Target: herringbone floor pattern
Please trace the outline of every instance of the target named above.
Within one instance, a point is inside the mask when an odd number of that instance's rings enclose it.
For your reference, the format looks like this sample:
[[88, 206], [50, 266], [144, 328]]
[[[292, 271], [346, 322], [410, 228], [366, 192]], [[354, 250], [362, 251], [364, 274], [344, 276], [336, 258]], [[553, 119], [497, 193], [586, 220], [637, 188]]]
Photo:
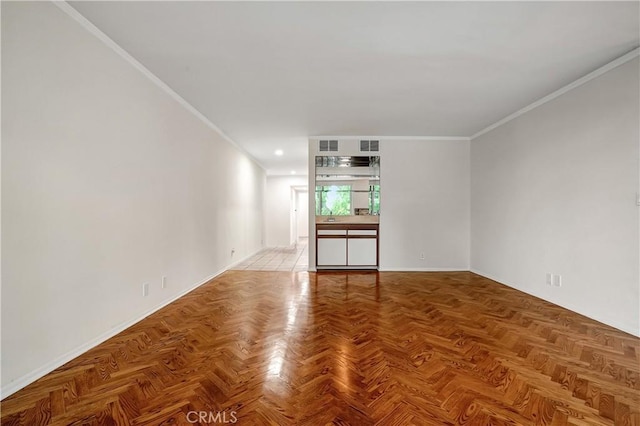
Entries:
[[332, 273], [229, 271], [6, 399], [2, 403], [2, 425], [178, 425], [232, 422], [243, 425], [463, 425], [640, 425], [640, 339], [471, 273]]

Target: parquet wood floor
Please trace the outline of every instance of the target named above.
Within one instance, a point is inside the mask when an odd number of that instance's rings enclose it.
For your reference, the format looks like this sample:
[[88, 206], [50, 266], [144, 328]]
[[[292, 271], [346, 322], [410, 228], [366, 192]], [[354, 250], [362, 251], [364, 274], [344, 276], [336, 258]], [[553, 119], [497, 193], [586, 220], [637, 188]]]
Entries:
[[640, 425], [640, 339], [471, 273], [332, 273], [229, 271], [1, 402], [3, 425], [178, 425], [199, 424], [286, 425], [531, 425]]

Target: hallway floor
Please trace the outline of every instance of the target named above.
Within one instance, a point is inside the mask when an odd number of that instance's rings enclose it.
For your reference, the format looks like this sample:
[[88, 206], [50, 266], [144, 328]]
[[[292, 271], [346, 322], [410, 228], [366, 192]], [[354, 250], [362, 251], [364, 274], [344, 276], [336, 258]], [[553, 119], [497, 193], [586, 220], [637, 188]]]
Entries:
[[258, 270], [267, 271], [308, 271], [308, 238], [299, 238], [298, 243], [287, 247], [278, 247], [266, 248], [248, 259], [230, 269], [232, 270], [250, 270], [254, 271]]

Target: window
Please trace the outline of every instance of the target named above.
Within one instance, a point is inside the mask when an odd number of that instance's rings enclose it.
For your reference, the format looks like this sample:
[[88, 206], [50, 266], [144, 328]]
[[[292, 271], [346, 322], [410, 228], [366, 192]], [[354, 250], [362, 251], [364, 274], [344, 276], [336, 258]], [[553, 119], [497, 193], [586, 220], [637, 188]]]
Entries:
[[380, 211], [380, 184], [370, 185], [369, 194], [369, 214], [374, 215], [379, 215]]
[[351, 185], [328, 185], [326, 186], [316, 186], [316, 215], [351, 215]]

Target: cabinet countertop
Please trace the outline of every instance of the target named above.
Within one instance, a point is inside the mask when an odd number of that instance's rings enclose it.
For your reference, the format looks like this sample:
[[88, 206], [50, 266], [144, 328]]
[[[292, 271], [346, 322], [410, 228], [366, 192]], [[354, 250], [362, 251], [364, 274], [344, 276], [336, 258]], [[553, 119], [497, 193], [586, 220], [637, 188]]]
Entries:
[[329, 225], [334, 224], [338, 225], [351, 224], [379, 224], [379, 216], [369, 215], [351, 215], [347, 216], [332, 216], [336, 221], [328, 221], [329, 216], [316, 216], [316, 224]]

